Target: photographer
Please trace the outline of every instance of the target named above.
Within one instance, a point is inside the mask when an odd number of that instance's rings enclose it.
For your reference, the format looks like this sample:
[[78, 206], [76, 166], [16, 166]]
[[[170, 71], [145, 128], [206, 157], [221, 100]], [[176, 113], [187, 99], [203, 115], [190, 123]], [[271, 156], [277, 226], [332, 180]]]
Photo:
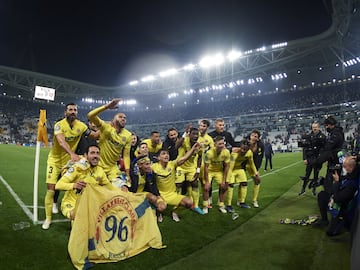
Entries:
[[321, 164], [316, 163], [312, 162], [319, 157], [320, 151], [325, 145], [326, 137], [320, 130], [320, 125], [317, 121], [312, 124], [312, 129], [311, 133], [306, 135], [302, 137], [302, 140], [297, 144], [301, 147], [303, 147], [303, 160], [306, 167], [305, 176], [300, 177], [303, 181], [303, 185], [301, 190], [298, 196], [305, 194], [306, 185], [308, 184], [310, 175], [313, 169], [313, 179], [308, 188], [312, 187], [312, 193], [315, 197], [316, 193], [316, 189], [319, 173], [321, 169]]
[[[330, 196], [328, 192], [322, 190], [318, 195], [318, 203], [321, 215], [321, 219], [314, 223], [314, 227], [324, 227], [329, 225], [326, 231], [327, 235], [332, 236], [340, 234], [344, 227], [350, 229], [353, 218], [355, 206], [356, 196], [358, 188], [358, 166], [355, 159], [349, 156], [344, 159], [342, 171], [334, 170], [332, 173], [332, 183], [333, 195]], [[329, 224], [327, 214], [328, 210], [331, 215], [331, 219]]]
[[329, 193], [329, 196], [333, 193], [332, 188], [332, 168], [333, 168], [339, 165], [339, 159], [337, 153], [343, 148], [344, 140], [344, 133], [342, 127], [336, 126], [337, 122], [335, 118], [331, 116], [327, 117], [324, 122], [326, 130], [328, 133], [325, 144], [323, 148], [320, 152], [319, 157], [311, 163], [320, 165], [327, 161], [327, 172], [323, 183], [325, 192]]

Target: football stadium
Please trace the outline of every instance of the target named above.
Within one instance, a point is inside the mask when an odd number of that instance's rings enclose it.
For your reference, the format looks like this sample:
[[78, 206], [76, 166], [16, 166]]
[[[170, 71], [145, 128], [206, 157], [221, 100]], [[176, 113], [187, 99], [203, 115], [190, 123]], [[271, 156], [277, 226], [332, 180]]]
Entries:
[[[239, 51], [233, 50], [203, 57], [199, 62], [186, 63], [181, 67], [171, 68], [133, 79], [126, 84], [114, 87], [100, 86], [37, 72], [0, 65], [0, 151], [2, 158], [0, 165], [0, 231], [1, 235], [0, 264], [2, 269], [75, 269], [161, 269], [352, 269], [359, 269], [358, 255], [360, 242], [356, 227], [359, 219], [356, 214], [351, 223], [330, 236], [326, 226], [314, 226], [322, 219], [319, 207], [319, 194], [326, 191], [326, 174], [336, 174], [328, 158], [316, 167], [319, 178], [317, 183], [313, 172], [305, 178], [304, 154], [313, 123], [317, 123], [325, 138], [318, 155], [326, 147], [331, 136], [328, 125], [341, 128], [344, 140], [339, 151], [347, 156], [360, 155], [360, 71], [360, 0], [331, 0], [332, 24], [326, 31], [317, 35]], [[71, 242], [84, 233], [84, 225], [63, 215], [61, 203], [65, 192], [61, 190], [57, 205], [59, 210], [52, 213], [52, 219], [45, 230], [43, 226], [47, 218], [44, 205], [47, 196], [48, 156], [59, 133], [58, 122], [63, 118], [66, 104], [77, 104], [77, 118], [86, 124], [93, 111], [100, 107], [104, 108], [99, 114], [102, 123], [113, 121], [114, 114], [125, 113], [127, 121], [125, 128], [138, 139], [133, 148], [138, 150], [141, 141], [152, 138], [154, 131], [164, 143], [172, 130], [176, 130], [176, 138], [191, 142], [191, 127], [196, 129], [198, 137], [202, 120], [206, 119], [210, 123], [207, 132], [211, 135], [220, 119], [226, 131], [231, 134], [234, 144], [229, 147], [229, 161], [221, 161], [222, 167], [226, 163], [231, 165], [233, 154], [240, 156], [246, 137], [246, 152], [251, 152], [250, 163], [256, 156], [251, 150], [251, 135], [256, 129], [260, 134], [259, 141], [270, 146], [272, 162], [269, 167], [267, 158], [262, 156], [254, 174], [247, 165], [241, 165], [246, 177], [245, 181], [231, 185], [232, 198], [228, 201], [229, 187], [224, 192], [223, 185], [212, 180], [209, 195], [213, 202], [204, 201], [204, 188], [192, 186], [193, 191], [198, 189], [198, 212], [192, 207], [174, 207], [169, 204], [162, 214], [155, 214], [156, 203], [147, 208], [161, 235], [161, 245], [154, 247], [147, 242], [140, 250], [114, 254], [113, 260], [97, 260], [86, 257], [80, 268], [72, 262], [72, 254], [83, 242]], [[116, 236], [124, 246], [124, 236], [146, 234], [153, 223], [143, 222], [146, 229], [133, 226], [131, 232], [124, 224], [110, 223], [108, 218], [104, 228], [111, 237], [108, 242]], [[209, 178], [208, 152], [217, 147], [211, 146], [201, 154], [196, 170], [205, 165], [204, 179]], [[118, 170], [127, 170], [124, 152], [119, 155]], [[45, 127], [48, 143], [47, 147], [38, 131]], [[357, 212], [357, 190], [349, 202]], [[177, 187], [178, 195], [189, 196], [189, 191]], [[116, 107], [108, 105], [116, 98], [122, 98]], [[85, 235], [85, 246], [91, 251], [92, 245]], [[225, 138], [214, 135], [214, 145]], [[46, 120], [40, 118], [40, 110], [46, 110]], [[160, 154], [151, 162], [162, 161], [161, 149]], [[180, 218], [179, 223], [172, 214], [176, 211]], [[351, 173], [345, 170], [340, 179]], [[142, 164], [135, 154], [138, 167]], [[133, 242], [126, 249], [135, 248]], [[175, 158], [180, 168], [179, 158]]]

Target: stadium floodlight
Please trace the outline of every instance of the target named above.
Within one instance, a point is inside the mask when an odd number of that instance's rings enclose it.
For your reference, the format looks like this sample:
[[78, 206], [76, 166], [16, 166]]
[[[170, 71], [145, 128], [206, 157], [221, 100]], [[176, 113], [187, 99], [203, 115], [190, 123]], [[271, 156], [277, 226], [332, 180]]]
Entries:
[[191, 70], [195, 69], [195, 65], [193, 64], [187, 64], [189, 65], [185, 65], [183, 68], [183, 70], [187, 71], [191, 71]]
[[264, 46], [261, 47], [256, 49], [256, 52], [261, 52], [266, 50], [266, 47]]
[[222, 54], [220, 53], [219, 53], [212, 57], [208, 56], [207, 56], [201, 59], [201, 61], [199, 63], [200, 66], [204, 68], [208, 68], [214, 66], [220, 65], [224, 62], [224, 58]]
[[233, 50], [229, 52], [227, 56], [228, 60], [231, 61], [231, 62], [236, 60], [242, 56], [242, 52], [241, 51], [237, 51]]
[[287, 42], [282, 42], [280, 43], [274, 44], [270, 47], [273, 49], [275, 49], [287, 46]]
[[172, 68], [161, 72], [159, 72], [159, 76], [161, 77], [165, 77], [176, 74], [178, 71], [174, 68]]
[[169, 99], [177, 97], [179, 94], [175, 92], [171, 93], [169, 93], [168, 96]]
[[144, 82], [153, 81], [155, 80], [155, 76], [153, 75], [149, 75], [144, 77], [140, 80]]
[[94, 99], [93, 98], [85, 97], [87, 98], [82, 98], [82, 101], [86, 103], [94, 103]]
[[128, 84], [131, 86], [137, 85], [139, 82], [136, 80], [132, 81]]

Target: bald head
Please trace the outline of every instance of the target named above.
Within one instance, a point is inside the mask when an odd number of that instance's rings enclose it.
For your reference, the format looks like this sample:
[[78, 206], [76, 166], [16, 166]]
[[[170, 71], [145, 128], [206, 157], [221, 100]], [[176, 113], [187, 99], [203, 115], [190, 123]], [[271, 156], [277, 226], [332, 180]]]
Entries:
[[345, 158], [343, 162], [343, 167], [346, 171], [348, 173], [352, 173], [354, 170], [357, 164], [356, 161], [353, 157], [349, 156]]

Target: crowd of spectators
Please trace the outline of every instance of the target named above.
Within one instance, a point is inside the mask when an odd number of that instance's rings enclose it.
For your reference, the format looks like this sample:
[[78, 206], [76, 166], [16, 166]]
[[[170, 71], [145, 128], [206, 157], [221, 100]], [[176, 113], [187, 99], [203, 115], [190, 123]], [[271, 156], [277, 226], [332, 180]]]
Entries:
[[[360, 102], [360, 92], [355, 88], [340, 86], [335, 89], [329, 87], [245, 97], [220, 98], [197, 104], [186, 104], [180, 103], [176, 106], [166, 107], [152, 106], [139, 106], [135, 108], [121, 108], [127, 115], [129, 129], [137, 133], [139, 137], [147, 137], [152, 130], [166, 131], [171, 125], [182, 131], [186, 125], [190, 123], [197, 125], [197, 120], [201, 118], [213, 119], [221, 117], [226, 119], [227, 129], [231, 131], [235, 137], [243, 137], [254, 128], [261, 130], [263, 135], [263, 139], [269, 138], [275, 144], [279, 143], [283, 145], [291, 144], [293, 139], [305, 132], [309, 129], [309, 124], [315, 119], [321, 119], [328, 114], [332, 114], [341, 120], [347, 139], [351, 141], [351, 135], [356, 127], [359, 111], [356, 102]], [[64, 105], [36, 100], [27, 100], [15, 97], [5, 96], [0, 96], [0, 143], [17, 143], [22, 144], [35, 143], [36, 137], [37, 121], [40, 109], [47, 109], [47, 114], [48, 135], [52, 134], [53, 125], [63, 113]], [[83, 121], [87, 121], [86, 117], [87, 113], [92, 107], [88, 104], [79, 104], [79, 118]], [[103, 112], [104, 120], [110, 120], [114, 112]]]

